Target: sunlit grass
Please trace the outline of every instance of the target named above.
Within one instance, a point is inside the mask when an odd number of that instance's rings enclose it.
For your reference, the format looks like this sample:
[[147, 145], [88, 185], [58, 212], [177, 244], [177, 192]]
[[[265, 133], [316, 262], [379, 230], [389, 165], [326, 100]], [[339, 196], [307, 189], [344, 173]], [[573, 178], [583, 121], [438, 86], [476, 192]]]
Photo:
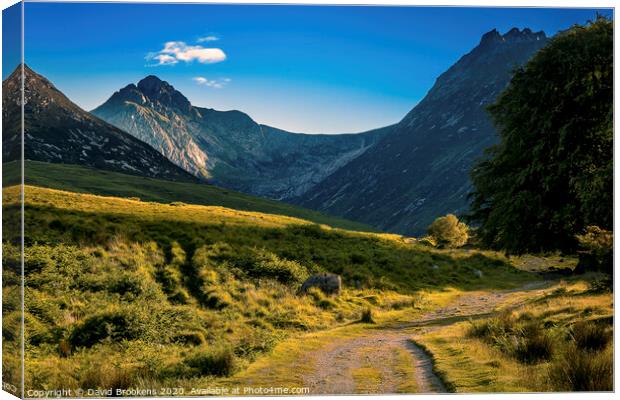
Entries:
[[[569, 282], [561, 282], [535, 296], [530, 295], [526, 303], [500, 317], [497, 323], [491, 319], [453, 324], [415, 337], [415, 341], [425, 347], [433, 356], [436, 368], [450, 386], [459, 392], [503, 392], [580, 390], [560, 381], [557, 364], [562, 362], [564, 355], [572, 345], [571, 332], [582, 324], [592, 321], [593, 327], [600, 326], [598, 330], [582, 334], [582, 341], [593, 342], [596, 338], [588, 339], [599, 331], [611, 329], [613, 314], [613, 299], [610, 293], [601, 294], [591, 293], [589, 282], [582, 280], [573, 280]], [[520, 325], [537, 324], [544, 335], [548, 335], [552, 345], [550, 358], [525, 362], [512, 352], [510, 334], [504, 338], [499, 330], [484, 334], [485, 324], [499, 324], [502, 318], [507, 319], [505, 323], [512, 329], [520, 329]], [[607, 385], [599, 383], [584, 383], [584, 385], [597, 385], [584, 390], [611, 390]], [[521, 303], [525, 294], [517, 292], [505, 302]], [[607, 345], [602, 352], [590, 355], [595, 358], [611, 357], [611, 352], [607, 352]], [[589, 375], [594, 372], [585, 369], [578, 373]], [[611, 373], [608, 369], [599, 371], [597, 375]]]
[[[474, 251], [451, 253], [410, 243], [398, 235], [346, 231], [292, 217], [214, 206], [153, 202], [26, 186], [26, 263], [27, 387], [38, 388], [60, 385], [70, 388], [161, 384], [189, 386], [250, 375], [264, 362], [271, 365], [265, 379], [284, 370], [292, 354], [300, 354], [310, 347], [323, 345], [334, 338], [332, 328], [342, 329], [344, 337], [373, 328], [357, 322], [365, 309], [371, 309], [377, 326], [385, 326], [445, 304], [463, 291], [513, 287], [536, 278], [513, 267], [500, 256]], [[304, 278], [319, 271], [341, 274], [345, 285], [341, 296], [298, 295], [297, 291]], [[5, 238], [4, 290], [10, 291], [18, 272], [18, 252], [8, 229]], [[18, 223], [19, 187], [4, 188], [5, 224]], [[287, 379], [303, 376], [304, 365]], [[484, 271], [483, 279], [476, 276], [474, 270]], [[311, 337], [321, 331], [330, 332], [324, 336]], [[220, 356], [232, 352], [233, 358]]]

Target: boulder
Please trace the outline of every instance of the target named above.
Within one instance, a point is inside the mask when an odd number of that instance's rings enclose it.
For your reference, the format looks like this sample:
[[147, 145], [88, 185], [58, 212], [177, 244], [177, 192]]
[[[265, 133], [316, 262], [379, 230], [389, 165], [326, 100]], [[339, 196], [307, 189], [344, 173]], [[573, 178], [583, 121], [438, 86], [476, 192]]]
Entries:
[[310, 288], [314, 287], [318, 288], [327, 295], [340, 294], [341, 289], [342, 285], [342, 281], [340, 276], [336, 274], [326, 273], [320, 273], [322, 274], [317, 274], [310, 277], [302, 284], [300, 291], [303, 294], [307, 293]]

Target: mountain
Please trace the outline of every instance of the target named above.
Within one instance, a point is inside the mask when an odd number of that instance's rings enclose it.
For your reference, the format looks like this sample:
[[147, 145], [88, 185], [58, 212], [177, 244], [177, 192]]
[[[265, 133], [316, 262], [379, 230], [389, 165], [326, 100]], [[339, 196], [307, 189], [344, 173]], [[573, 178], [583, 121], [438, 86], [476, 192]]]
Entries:
[[498, 138], [485, 110], [506, 87], [515, 68], [522, 65], [548, 41], [544, 33], [514, 28], [502, 36], [496, 29], [484, 34], [476, 47], [440, 76], [424, 99], [397, 124], [360, 134], [326, 135], [308, 135], [288, 132], [257, 123], [240, 111], [221, 111], [193, 106], [183, 95], [168, 83], [151, 75], [115, 93], [92, 113], [150, 144], [175, 163], [195, 175], [218, 185], [248, 193], [285, 201], [364, 223], [389, 231], [407, 234], [421, 234], [435, 217], [451, 212], [459, 214], [468, 210], [467, 196], [471, 189], [469, 172], [475, 160], [482, 156], [484, 149], [497, 142]]
[[[186, 182], [199, 181], [195, 177], [175, 165], [150, 146], [116, 127], [105, 122], [83, 110], [72, 102], [49, 81], [24, 65], [24, 153], [26, 159], [58, 163], [83, 165], [101, 169], [149, 177]], [[21, 64], [3, 83], [3, 162], [21, 159]]]
[[218, 185], [248, 193], [281, 200], [300, 196], [326, 177], [363, 153], [375, 143], [390, 127], [361, 134], [326, 135], [308, 135], [292, 133], [256, 123], [246, 114], [239, 111], [221, 111], [193, 106], [181, 93], [168, 83], [154, 76], [148, 76], [135, 84], [130, 84], [116, 92], [103, 104], [95, 109], [92, 113], [151, 145], [177, 165], [197, 176]]
[[423, 233], [434, 218], [449, 213], [465, 213], [468, 208], [467, 196], [471, 188], [469, 173], [474, 161], [483, 155], [483, 150], [499, 140], [485, 109], [507, 86], [515, 68], [522, 65], [547, 42], [546, 33], [514, 28], [502, 36], [496, 29], [483, 35], [478, 45], [440, 76], [423, 100], [413, 109], [375, 145], [297, 198], [292, 199], [293, 203], [368, 224], [388, 231], [415, 235]]

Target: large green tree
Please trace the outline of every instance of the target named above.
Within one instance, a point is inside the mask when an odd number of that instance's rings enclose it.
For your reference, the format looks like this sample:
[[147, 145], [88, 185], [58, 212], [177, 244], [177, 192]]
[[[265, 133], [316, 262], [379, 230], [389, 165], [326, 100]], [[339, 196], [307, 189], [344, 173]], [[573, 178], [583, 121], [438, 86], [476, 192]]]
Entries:
[[477, 234], [485, 245], [514, 253], [533, 252], [552, 250], [573, 250], [576, 245], [575, 235], [582, 232], [586, 226], [595, 225], [605, 229], [612, 229], [613, 219], [613, 22], [601, 17], [585, 26], [575, 26], [557, 35], [524, 66], [516, 71], [509, 85], [489, 110], [501, 139], [499, 144], [489, 149], [485, 158], [472, 169], [473, 190], [470, 219], [480, 224]]

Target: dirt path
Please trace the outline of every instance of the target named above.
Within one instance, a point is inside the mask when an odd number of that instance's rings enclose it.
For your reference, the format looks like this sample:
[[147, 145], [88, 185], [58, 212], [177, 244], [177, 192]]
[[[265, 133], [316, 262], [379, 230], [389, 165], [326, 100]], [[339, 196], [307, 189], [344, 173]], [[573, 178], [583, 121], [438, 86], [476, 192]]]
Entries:
[[[420, 393], [447, 393], [446, 387], [433, 371], [432, 359], [411, 340], [413, 336], [470, 318], [478, 318], [492, 315], [498, 306], [511, 307], [521, 304], [541, 289], [548, 286], [548, 282], [536, 282], [514, 290], [482, 293], [464, 294], [447, 306], [429, 313], [416, 320], [384, 329], [370, 330], [362, 336], [336, 339], [327, 346], [309, 355], [306, 361], [313, 364], [312, 373], [304, 375], [304, 385], [310, 387], [310, 394], [339, 394], [415, 392]], [[515, 296], [515, 292], [526, 292], [527, 296]]]

